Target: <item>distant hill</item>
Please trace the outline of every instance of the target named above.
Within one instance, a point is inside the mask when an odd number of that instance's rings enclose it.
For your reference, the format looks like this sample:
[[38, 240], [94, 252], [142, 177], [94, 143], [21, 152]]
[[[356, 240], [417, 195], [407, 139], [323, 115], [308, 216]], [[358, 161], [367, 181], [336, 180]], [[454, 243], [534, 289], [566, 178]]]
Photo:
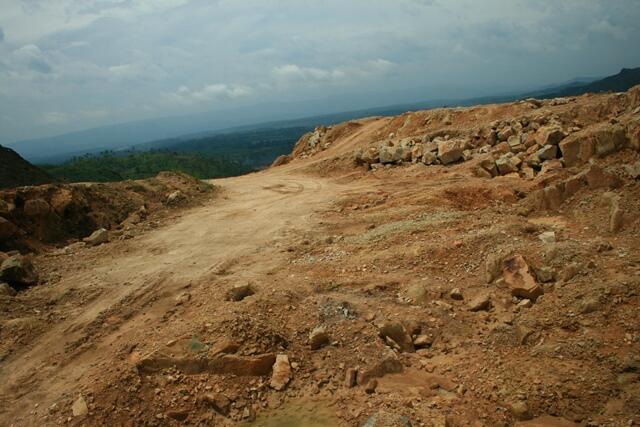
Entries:
[[640, 83], [640, 68], [626, 69], [621, 70], [618, 74], [601, 79], [589, 82], [582, 82], [578, 81], [562, 86], [548, 88], [542, 91], [538, 91], [525, 94], [524, 98], [528, 97], [543, 98], [549, 98], [577, 96], [587, 93], [598, 93], [611, 91], [614, 92], [623, 92]]
[[23, 159], [20, 155], [10, 148], [0, 146], [0, 189], [4, 189], [32, 185], [37, 185], [54, 182], [54, 179], [48, 173]]
[[[392, 116], [411, 111], [441, 107], [467, 106], [494, 103], [509, 102], [530, 97], [545, 98], [580, 95], [589, 92], [616, 91], [626, 91], [632, 86], [640, 84], [640, 68], [622, 70], [616, 75], [600, 79], [581, 78], [523, 93], [496, 94], [491, 96], [459, 99], [436, 99], [371, 108], [324, 114], [319, 112], [333, 109], [342, 103], [322, 101], [259, 105], [228, 110], [162, 118], [113, 125], [51, 137], [18, 142], [10, 145], [31, 161], [37, 163], [60, 163], [73, 157], [106, 151], [129, 150], [133, 147], [144, 149], [157, 148], [157, 141], [162, 141], [159, 145], [173, 150], [181, 143], [221, 134], [242, 133], [253, 130], [292, 128], [312, 128], [318, 125], [329, 125], [353, 119], [376, 115]], [[295, 114], [299, 118], [287, 119]], [[220, 141], [210, 140], [206, 143], [214, 143]], [[201, 140], [196, 145], [203, 146]]]

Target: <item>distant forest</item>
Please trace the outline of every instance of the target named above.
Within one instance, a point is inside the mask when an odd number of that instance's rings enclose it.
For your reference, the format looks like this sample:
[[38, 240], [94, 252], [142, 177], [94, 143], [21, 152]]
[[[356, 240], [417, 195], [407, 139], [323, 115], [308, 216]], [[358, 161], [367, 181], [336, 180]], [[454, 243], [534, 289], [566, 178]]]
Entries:
[[217, 135], [185, 137], [159, 141], [140, 145], [135, 149], [123, 151], [109, 151], [75, 157], [61, 164], [40, 166], [56, 178], [68, 182], [103, 182], [146, 178], [154, 176], [161, 171], [180, 171], [201, 179], [205, 179], [235, 176], [264, 168], [280, 155], [289, 153], [299, 138], [312, 128], [306, 127], [295, 127], [291, 128], [251, 130]]

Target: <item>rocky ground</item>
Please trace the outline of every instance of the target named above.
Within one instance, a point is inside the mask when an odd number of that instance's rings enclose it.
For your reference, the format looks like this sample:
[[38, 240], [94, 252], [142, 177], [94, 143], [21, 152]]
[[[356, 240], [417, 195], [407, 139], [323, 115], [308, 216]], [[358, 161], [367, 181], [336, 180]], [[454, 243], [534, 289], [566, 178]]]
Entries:
[[460, 426], [632, 426], [640, 423], [640, 151], [640, 88], [625, 93], [412, 113], [392, 118], [372, 118], [317, 130], [301, 139], [293, 153], [265, 172], [213, 182], [220, 189], [204, 204], [166, 213], [161, 222], [126, 239], [109, 239], [108, 243], [65, 246], [22, 259], [9, 256], [0, 269], [11, 283], [20, 274], [31, 282], [14, 296], [9, 285], [0, 300], [0, 423], [4, 425], [53, 425]]

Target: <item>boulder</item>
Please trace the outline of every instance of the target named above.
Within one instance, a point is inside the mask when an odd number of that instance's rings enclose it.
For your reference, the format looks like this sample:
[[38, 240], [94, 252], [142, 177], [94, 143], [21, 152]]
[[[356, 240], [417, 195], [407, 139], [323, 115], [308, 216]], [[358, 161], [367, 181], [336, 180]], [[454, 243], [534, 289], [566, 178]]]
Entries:
[[[385, 164], [396, 163], [401, 161], [405, 156], [405, 149], [401, 147], [385, 146], [381, 146], [379, 150], [379, 159], [380, 163]], [[410, 150], [409, 153], [410, 156]]]
[[379, 378], [388, 374], [399, 373], [403, 371], [403, 364], [392, 352], [377, 363], [365, 370], [357, 376], [358, 385], [365, 385], [373, 378]]
[[43, 217], [47, 215], [51, 211], [51, 207], [45, 200], [38, 198], [32, 199], [26, 201], [24, 205], [23, 211], [25, 216], [34, 217]]
[[589, 159], [595, 156], [604, 156], [619, 150], [628, 144], [628, 140], [625, 129], [619, 125], [605, 124], [591, 127], [575, 133], [566, 138], [559, 144], [564, 160], [566, 166], [569, 167], [586, 163]]
[[492, 159], [488, 158], [483, 160], [480, 163], [480, 167], [489, 173], [492, 177], [498, 175], [498, 170], [496, 164], [496, 162]]
[[0, 240], [8, 239], [17, 234], [18, 234], [19, 230], [13, 223], [9, 221], [2, 217], [0, 217]]
[[548, 145], [557, 145], [567, 136], [559, 126], [551, 126], [539, 129], [539, 133], [540, 137], [539, 142], [541, 146]]
[[392, 344], [396, 344], [398, 349], [402, 352], [415, 352], [415, 348], [411, 337], [404, 326], [400, 323], [391, 321], [389, 322], [385, 322], [379, 329], [380, 334], [386, 341], [391, 340]]
[[511, 148], [509, 144], [505, 141], [498, 144], [494, 147], [493, 152], [496, 154], [504, 154], [509, 153], [511, 152]]
[[413, 162], [417, 162], [421, 160], [424, 153], [424, 148], [422, 144], [416, 144], [411, 150], [411, 159]]
[[270, 383], [270, 387], [278, 391], [282, 390], [286, 387], [289, 382], [291, 378], [291, 367], [289, 362], [288, 355], [280, 354], [276, 356], [276, 360], [273, 366], [273, 371]]
[[432, 165], [437, 164], [437, 157], [436, 153], [432, 152], [425, 152], [422, 158], [422, 162], [426, 165]]
[[536, 154], [539, 160], [542, 161], [556, 159], [557, 157], [558, 151], [558, 147], [555, 145], [545, 145], [539, 150], [538, 150]]
[[529, 266], [521, 255], [516, 255], [504, 261], [503, 266], [503, 276], [505, 281], [510, 287], [512, 295], [518, 297], [528, 299], [535, 301], [543, 292], [542, 288], [536, 281], [533, 275], [531, 274]]
[[0, 267], [0, 280], [1, 280], [13, 285], [24, 285], [28, 286], [37, 284], [38, 280], [38, 276], [29, 258], [21, 255], [15, 255], [3, 261]]
[[456, 162], [462, 158], [464, 149], [463, 144], [458, 140], [452, 139], [454, 140], [447, 140], [438, 142], [438, 157], [443, 165]]
[[87, 244], [91, 246], [97, 246], [109, 242], [109, 233], [105, 228], [100, 228], [92, 233], [89, 237], [82, 240]]
[[317, 350], [330, 343], [330, 339], [328, 334], [326, 331], [325, 327], [321, 326], [317, 326], [310, 334], [309, 337], [309, 341], [311, 350]]
[[514, 135], [515, 133], [514, 129], [510, 126], [506, 126], [498, 132], [498, 140], [501, 141], [507, 141], [510, 137]]
[[505, 154], [496, 160], [496, 167], [500, 175], [506, 175], [512, 173], [519, 171], [517, 165], [521, 163], [518, 157], [513, 156], [509, 154]]

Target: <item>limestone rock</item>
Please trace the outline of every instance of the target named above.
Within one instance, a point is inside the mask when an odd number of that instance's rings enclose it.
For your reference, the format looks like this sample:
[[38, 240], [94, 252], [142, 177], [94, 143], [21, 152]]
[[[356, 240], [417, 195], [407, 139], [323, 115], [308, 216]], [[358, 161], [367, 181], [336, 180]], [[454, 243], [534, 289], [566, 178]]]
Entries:
[[468, 304], [468, 310], [474, 312], [481, 311], [485, 311], [490, 309], [492, 305], [490, 296], [487, 292], [482, 292], [474, 297]]
[[362, 162], [366, 163], [367, 164], [373, 164], [378, 163], [380, 158], [379, 156], [379, 152], [378, 148], [374, 147], [369, 147], [363, 151], [361, 158]]
[[321, 326], [317, 327], [310, 333], [309, 338], [310, 348], [313, 350], [317, 350], [326, 345], [329, 344], [330, 339], [325, 327]]
[[276, 360], [273, 366], [273, 371], [270, 383], [270, 386], [274, 389], [280, 391], [284, 389], [290, 381], [291, 377], [291, 367], [289, 362], [288, 355], [280, 354], [276, 356]]
[[379, 329], [380, 333], [383, 338], [392, 340], [398, 347], [401, 352], [415, 352], [415, 350], [412, 339], [404, 326], [398, 322], [385, 322]]
[[109, 242], [109, 233], [105, 228], [100, 228], [92, 233], [89, 237], [82, 240], [87, 244], [91, 246], [97, 246]]
[[461, 159], [463, 155], [463, 144], [458, 140], [447, 140], [438, 142], [438, 157], [443, 165], [453, 163]]
[[538, 284], [533, 276], [530, 272], [529, 266], [521, 255], [516, 255], [504, 261], [503, 266], [503, 276], [505, 281], [510, 287], [512, 295], [518, 297], [528, 299], [535, 301], [543, 292], [542, 287]]
[[72, 406], [72, 413], [74, 417], [80, 417], [84, 416], [88, 414], [88, 407], [86, 402], [84, 398], [80, 395], [74, 402]]

